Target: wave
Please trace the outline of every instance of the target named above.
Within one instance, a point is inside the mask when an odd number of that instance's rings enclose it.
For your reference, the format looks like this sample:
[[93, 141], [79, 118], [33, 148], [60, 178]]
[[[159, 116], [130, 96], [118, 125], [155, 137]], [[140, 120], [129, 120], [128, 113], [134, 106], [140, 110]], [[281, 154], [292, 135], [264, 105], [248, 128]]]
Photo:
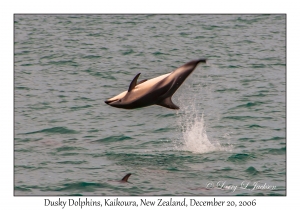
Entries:
[[44, 133], [62, 134], [74, 134], [78, 133], [77, 131], [69, 129], [65, 127], [51, 127], [53, 128], [48, 128], [37, 131], [25, 133], [26, 134]]

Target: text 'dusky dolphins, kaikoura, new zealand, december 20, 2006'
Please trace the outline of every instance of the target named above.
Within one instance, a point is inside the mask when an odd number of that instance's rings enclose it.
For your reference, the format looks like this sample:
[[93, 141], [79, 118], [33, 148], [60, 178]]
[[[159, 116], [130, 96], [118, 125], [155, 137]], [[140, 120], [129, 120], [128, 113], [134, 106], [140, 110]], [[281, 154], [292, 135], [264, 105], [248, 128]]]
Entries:
[[148, 80], [144, 80], [137, 82], [140, 72], [135, 76], [130, 85], [128, 91], [125, 91], [116, 96], [109, 99], [104, 102], [109, 105], [118, 108], [128, 109], [132, 109], [144, 107], [152, 105], [159, 105], [167, 108], [174, 109], [179, 109], [179, 107], [172, 102], [171, 97], [180, 86], [185, 80], [194, 70], [199, 63], [206, 63], [206, 59], [196, 59], [198, 60], [193, 60], [187, 63], [170, 73], [162, 75], [158, 77]]

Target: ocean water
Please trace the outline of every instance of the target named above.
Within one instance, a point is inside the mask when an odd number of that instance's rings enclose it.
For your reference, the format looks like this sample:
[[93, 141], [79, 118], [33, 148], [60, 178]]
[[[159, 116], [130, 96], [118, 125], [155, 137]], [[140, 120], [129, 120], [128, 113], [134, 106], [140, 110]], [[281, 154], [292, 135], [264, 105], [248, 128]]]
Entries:
[[[286, 195], [286, 16], [278, 14], [266, 15], [127, 15], [27, 15], [15, 14], [14, 22], [14, 195], [97, 195], [101, 196], [140, 195], [202, 196], [233, 195], [250, 195], [255, 196]], [[170, 72], [187, 62], [199, 58], [207, 58], [209, 63], [199, 65], [173, 96], [173, 100], [181, 110], [173, 110], [158, 106], [153, 106], [131, 110], [118, 109], [107, 105], [104, 101], [126, 90], [135, 75], [141, 72], [140, 79], [150, 79]], [[132, 173], [127, 183], [117, 182], [127, 173]]]

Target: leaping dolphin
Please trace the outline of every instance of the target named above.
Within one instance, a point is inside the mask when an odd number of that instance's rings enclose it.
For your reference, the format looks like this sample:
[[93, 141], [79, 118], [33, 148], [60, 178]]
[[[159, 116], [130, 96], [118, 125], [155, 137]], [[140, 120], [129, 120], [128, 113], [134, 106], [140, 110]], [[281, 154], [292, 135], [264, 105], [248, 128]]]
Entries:
[[130, 85], [128, 91], [125, 91], [105, 101], [105, 103], [116, 108], [131, 109], [144, 107], [152, 105], [159, 105], [167, 108], [174, 109], [179, 109], [179, 107], [172, 102], [171, 97], [180, 86], [185, 80], [194, 70], [199, 63], [206, 63], [206, 59], [200, 59], [196, 60], [193, 60], [187, 63], [170, 73], [162, 75], [158, 77], [148, 80], [142, 80], [139, 82], [136, 81], [141, 73], [139, 73], [135, 76]]

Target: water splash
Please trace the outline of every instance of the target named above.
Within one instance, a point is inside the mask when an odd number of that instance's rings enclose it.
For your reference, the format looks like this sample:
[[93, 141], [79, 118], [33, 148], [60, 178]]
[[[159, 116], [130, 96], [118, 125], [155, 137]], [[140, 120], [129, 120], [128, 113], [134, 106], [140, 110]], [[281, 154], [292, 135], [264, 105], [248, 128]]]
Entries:
[[198, 114], [197, 106], [195, 100], [190, 101], [188, 105], [186, 100], [180, 100], [179, 98], [180, 102], [184, 101], [185, 105], [180, 103], [181, 111], [177, 112], [178, 118], [178, 126], [180, 129], [180, 133], [182, 134], [178, 140], [176, 141], [175, 148], [182, 151], [189, 151], [195, 153], [207, 153], [217, 151], [224, 151], [231, 150], [231, 146], [222, 146], [217, 140], [213, 140], [209, 138], [206, 132], [206, 127], [204, 119], [204, 114]]
[[216, 151], [221, 151], [225, 150], [225, 148], [221, 146], [219, 142], [215, 141], [210, 141], [206, 132], [206, 128], [203, 113], [201, 117], [200, 117], [196, 115], [191, 121], [188, 116], [186, 119], [186, 115], [182, 115], [180, 118], [179, 122], [181, 127], [182, 139], [178, 140], [176, 147], [179, 150], [185, 151], [189, 151], [195, 153], [206, 153]]
[[197, 117], [192, 121], [187, 123], [183, 129], [182, 130], [183, 141], [182, 150], [189, 151], [197, 153], [205, 153], [214, 151], [219, 150], [221, 149], [221, 145], [219, 143], [215, 143], [213, 144], [208, 138], [206, 131], [203, 114], [202, 115], [201, 117]]

